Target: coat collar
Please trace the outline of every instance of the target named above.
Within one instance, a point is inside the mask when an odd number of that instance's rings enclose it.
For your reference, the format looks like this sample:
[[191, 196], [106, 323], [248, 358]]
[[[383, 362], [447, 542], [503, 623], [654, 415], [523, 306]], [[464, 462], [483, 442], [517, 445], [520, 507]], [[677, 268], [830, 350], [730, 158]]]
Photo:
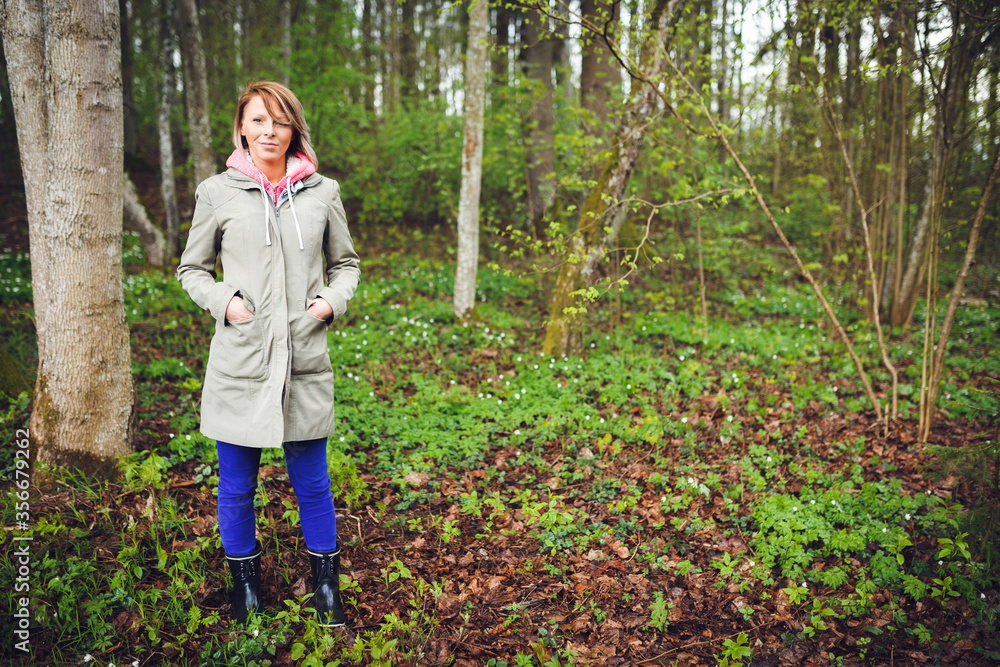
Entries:
[[[259, 190], [260, 184], [237, 169], [231, 167], [226, 170], [226, 185], [230, 187], [247, 190], [252, 189]], [[317, 184], [323, 179], [318, 173], [313, 173], [302, 179], [303, 187], [310, 187]]]

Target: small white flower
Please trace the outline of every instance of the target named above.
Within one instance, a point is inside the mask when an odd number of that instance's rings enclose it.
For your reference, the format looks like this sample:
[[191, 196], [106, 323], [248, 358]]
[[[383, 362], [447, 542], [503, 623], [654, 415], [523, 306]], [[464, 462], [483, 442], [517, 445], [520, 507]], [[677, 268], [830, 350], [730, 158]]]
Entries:
[[904, 517], [908, 522], [911, 518], [911, 516], [908, 512], [907, 515], [906, 513]]
[[798, 512], [799, 508], [797, 506], [793, 506], [792, 509], [793, 512]]
[[520, 435], [520, 430], [515, 428], [514, 435]]
[[186, 437], [186, 440], [190, 441], [191, 440], [191, 436], [189, 433]]
[[755, 562], [754, 560], [750, 560], [749, 563], [751, 567], [755, 567]]
[[807, 584], [804, 582], [802, 582], [800, 587], [807, 588]]
[[731, 422], [730, 423], [733, 421], [733, 417], [732, 415], [728, 415], [727, 418], [727, 422]]
[[681, 420], [681, 422], [686, 424], [688, 420], [688, 418], [687, 417], [683, 417]]
[[626, 387], [629, 391], [632, 387], [632, 385], [631, 384], [627, 384], [627, 387]]
[[253, 631], [253, 636], [256, 637], [259, 635], [259, 630], [255, 629]]
[[666, 502], [666, 496], [662, 496], [661, 498], [661, 502]]
[[770, 456], [768, 456], [766, 460], [768, 464], [769, 463], [772, 463], [772, 457]]
[[516, 453], [516, 456], [520, 457], [521, 456], [521, 452], [519, 449]]
[[685, 356], [684, 355], [680, 355], [679, 358], [680, 361], [684, 361], [685, 360]]
[[984, 593], [981, 593], [980, 596], [981, 599], [986, 599], [986, 597]]
[[85, 662], [89, 662], [93, 660], [93, 659], [92, 655], [88, 653], [83, 657], [83, 661]]
[[943, 560], [939, 560], [938, 563], [939, 566], [943, 566]]
[[836, 500], [831, 500], [831, 505], [837, 505], [837, 504]]
[[887, 528], [885, 527], [883, 527], [882, 530], [883, 533], [886, 533], [887, 532]]

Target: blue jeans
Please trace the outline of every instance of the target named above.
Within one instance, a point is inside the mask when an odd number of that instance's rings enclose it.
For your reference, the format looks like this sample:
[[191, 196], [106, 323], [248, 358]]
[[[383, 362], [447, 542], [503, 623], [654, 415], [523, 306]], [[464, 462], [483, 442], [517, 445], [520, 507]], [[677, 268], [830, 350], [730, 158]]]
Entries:
[[[336, 519], [327, 464], [327, 438], [313, 440], [287, 442], [283, 444], [287, 469], [299, 506], [300, 521], [307, 548], [315, 552], [331, 552], [337, 548]], [[254, 498], [262, 449], [235, 445], [217, 440], [219, 462], [218, 509], [219, 529], [226, 554], [232, 556], [252, 554], [256, 547]]]

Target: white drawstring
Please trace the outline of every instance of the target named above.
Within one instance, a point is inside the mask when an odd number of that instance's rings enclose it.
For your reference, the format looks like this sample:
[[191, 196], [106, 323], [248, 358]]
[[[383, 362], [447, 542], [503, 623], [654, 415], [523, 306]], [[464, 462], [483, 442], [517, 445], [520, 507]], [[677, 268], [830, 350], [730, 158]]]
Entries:
[[[289, 203], [295, 224], [300, 250], [304, 250], [301, 228], [295, 211], [292, 194], [291, 174], [286, 174], [286, 188], [288, 195]], [[257, 183], [261, 186], [262, 200], [264, 211], [264, 220], [266, 245], [271, 246], [271, 241], [269, 229], [269, 218], [268, 211], [270, 203], [264, 183], [262, 174], [262, 180]], [[247, 158], [253, 164], [252, 156], [246, 151]]]
[[289, 174], [286, 178], [286, 189], [288, 193], [288, 197], [291, 211], [293, 216], [297, 233], [300, 250], [304, 250], [304, 248], [300, 226], [295, 211], [293, 200], [293, 193]]

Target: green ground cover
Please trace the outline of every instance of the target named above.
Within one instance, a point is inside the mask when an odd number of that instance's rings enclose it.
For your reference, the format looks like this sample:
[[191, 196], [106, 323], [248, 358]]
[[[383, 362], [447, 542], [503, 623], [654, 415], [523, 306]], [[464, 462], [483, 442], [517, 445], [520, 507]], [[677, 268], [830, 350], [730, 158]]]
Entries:
[[[914, 442], [921, 332], [894, 335], [890, 352], [901, 370], [901, 419], [886, 430], [875, 423], [853, 367], [802, 284], [772, 271], [759, 280], [713, 279], [708, 339], [704, 341], [691, 277], [664, 265], [620, 294], [607, 296], [592, 315], [584, 357], [552, 358], [539, 353], [545, 304], [544, 277], [481, 271], [479, 320], [464, 325], [451, 317], [452, 264], [423, 234], [358, 243], [364, 259], [362, 284], [348, 314], [328, 334], [336, 376], [338, 426], [329, 447], [341, 540], [346, 547], [343, 579], [352, 631], [327, 633], [306, 613], [308, 569], [293, 496], [280, 455], [265, 454], [258, 500], [267, 612], [243, 631], [228, 622], [225, 566], [214, 515], [215, 446], [197, 432], [197, 409], [212, 326], [171, 277], [140, 271], [141, 255], [129, 239], [125, 284], [139, 408], [137, 454], [121, 464], [121, 480], [100, 484], [66, 472], [32, 497], [32, 658], [23, 664], [349, 665], [460, 664], [508, 665], [691, 664], [954, 662], [990, 664], [1000, 658], [996, 643], [998, 586], [994, 537], [971, 513], [979, 482]], [[995, 466], [999, 309], [960, 309], [934, 443], [979, 469]], [[0, 300], [8, 350], [31, 369], [30, 276], [26, 255], [0, 254]], [[889, 375], [879, 371], [874, 336], [859, 319], [850, 329], [883, 398]], [[1, 403], [6, 441], [27, 422], [27, 394]], [[1, 572], [13, 580], [12, 540], [5, 530]], [[5, 525], [12, 525], [13, 498], [5, 493]], [[8, 474], [14, 465], [9, 447], [0, 462]]]

